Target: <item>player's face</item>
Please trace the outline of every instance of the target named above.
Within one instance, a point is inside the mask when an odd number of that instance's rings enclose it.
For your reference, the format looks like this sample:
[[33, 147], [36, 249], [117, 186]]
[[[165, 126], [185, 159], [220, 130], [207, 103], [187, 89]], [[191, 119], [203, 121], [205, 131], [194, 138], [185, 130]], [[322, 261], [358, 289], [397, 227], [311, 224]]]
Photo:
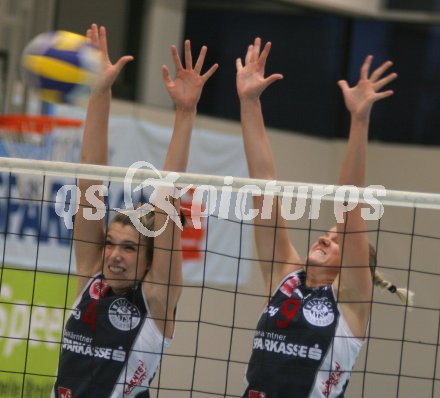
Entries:
[[147, 266], [146, 253], [146, 240], [135, 228], [130, 225], [124, 225], [117, 222], [109, 224], [104, 252], [104, 275], [107, 281], [115, 293], [121, 293], [134, 285], [137, 281], [141, 281], [145, 274]]
[[312, 246], [308, 256], [307, 263], [310, 265], [317, 265], [335, 267], [340, 267], [340, 252], [338, 236], [337, 232], [335, 227], [329, 231], [320, 236], [317, 242], [315, 242]]

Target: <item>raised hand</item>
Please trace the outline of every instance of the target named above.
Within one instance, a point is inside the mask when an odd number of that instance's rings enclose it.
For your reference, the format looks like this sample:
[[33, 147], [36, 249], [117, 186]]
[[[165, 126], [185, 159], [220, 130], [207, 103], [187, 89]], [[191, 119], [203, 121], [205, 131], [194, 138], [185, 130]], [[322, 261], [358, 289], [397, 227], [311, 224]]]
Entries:
[[110, 89], [118, 75], [123, 68], [129, 61], [133, 60], [133, 56], [123, 56], [114, 64], [110, 61], [108, 51], [106, 30], [104, 26], [99, 27], [94, 23], [87, 31], [86, 35], [92, 44], [101, 51], [103, 68], [100, 75], [94, 86], [95, 93], [97, 91]]
[[236, 77], [237, 91], [240, 99], [258, 99], [263, 91], [272, 83], [283, 78], [282, 74], [273, 74], [265, 78], [264, 76], [266, 63], [271, 47], [271, 43], [268, 41], [261, 52], [261, 38], [256, 38], [253, 45], [249, 45], [245, 59], [244, 67], [240, 58], [236, 60], [237, 75]]
[[370, 69], [373, 58], [370, 54], [366, 58], [361, 68], [360, 74], [360, 78], [356, 86], [350, 88], [346, 80], [339, 81], [338, 84], [342, 91], [346, 107], [353, 117], [360, 119], [368, 119], [373, 104], [377, 101], [390, 96], [393, 94], [393, 90], [380, 91], [385, 85], [397, 78], [397, 73], [392, 73], [388, 74], [384, 77], [381, 76], [394, 64], [390, 61], [387, 61], [380, 66], [369, 76]]
[[214, 73], [218, 69], [218, 64], [214, 64], [207, 72], [201, 74], [207, 50], [206, 46], [202, 47], [194, 68], [193, 65], [190, 40], [185, 40], [185, 68], [182, 64], [175, 45], [171, 46], [171, 52], [176, 71], [176, 76], [175, 80], [172, 79], [167, 65], [162, 65], [162, 71], [164, 83], [177, 109], [188, 111], [194, 111], [197, 107], [204, 85], [207, 81]]

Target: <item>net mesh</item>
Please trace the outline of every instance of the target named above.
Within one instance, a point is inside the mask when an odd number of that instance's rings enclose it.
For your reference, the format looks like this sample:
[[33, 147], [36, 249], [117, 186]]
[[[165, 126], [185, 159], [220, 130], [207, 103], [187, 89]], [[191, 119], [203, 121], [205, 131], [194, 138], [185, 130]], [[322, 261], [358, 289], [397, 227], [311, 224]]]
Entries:
[[[72, 191], [62, 187], [77, 185], [79, 177], [105, 181], [110, 193], [105, 208], [110, 219], [116, 207], [124, 207], [123, 182], [128, 170], [120, 168], [37, 161], [30, 167], [28, 162], [18, 159], [0, 159], [0, 241], [2, 252], [2, 265], [0, 269], [0, 397], [48, 397], [54, 381], [61, 347], [63, 325], [72, 308], [76, 284], [76, 276], [71, 229], [66, 226], [74, 213]], [[239, 191], [243, 185], [266, 188], [266, 181], [235, 179], [232, 185], [231, 208], [227, 213], [220, 210], [219, 201], [208, 201], [213, 192], [208, 190], [199, 204], [193, 190], [184, 199], [192, 214], [183, 232], [185, 282], [178, 308], [175, 337], [170, 349], [163, 353], [161, 365], [151, 385], [151, 397], [240, 397], [244, 391], [243, 376], [251, 351], [255, 328], [265, 299], [258, 261], [252, 249], [253, 232], [252, 221], [245, 218], [248, 208], [236, 205], [238, 196], [250, 203], [250, 192]], [[394, 295], [375, 288], [368, 337], [352, 373], [346, 397], [440, 397], [439, 345], [440, 307], [438, 259], [440, 255], [440, 195], [389, 191], [383, 200], [384, 214], [379, 220], [368, 222], [369, 238], [376, 248], [378, 268], [394, 285], [406, 287], [415, 292], [415, 303], [411, 310], [400, 303]], [[305, 215], [289, 223], [289, 229], [301, 254], [305, 256], [311, 243], [324, 231], [334, 224], [334, 202], [322, 203], [319, 218], [310, 219], [311, 198], [305, 200]], [[14, 184], [13, 173], [41, 177], [45, 187], [41, 197], [22, 202]], [[183, 186], [192, 183], [194, 189], [203, 185], [213, 186], [220, 192], [224, 185], [224, 177], [182, 174], [179, 183]], [[132, 180], [131, 189], [148, 178], [157, 178], [154, 173], [144, 170]], [[199, 219], [201, 228], [197, 229], [197, 212], [212, 213]], [[216, 278], [225, 269], [230, 279]], [[209, 202], [216, 209], [207, 211], [205, 204]], [[133, 202], [146, 199], [139, 195]], [[293, 184], [280, 182], [279, 187]], [[225, 244], [219, 237], [228, 238]], [[196, 268], [198, 273], [188, 273]]]

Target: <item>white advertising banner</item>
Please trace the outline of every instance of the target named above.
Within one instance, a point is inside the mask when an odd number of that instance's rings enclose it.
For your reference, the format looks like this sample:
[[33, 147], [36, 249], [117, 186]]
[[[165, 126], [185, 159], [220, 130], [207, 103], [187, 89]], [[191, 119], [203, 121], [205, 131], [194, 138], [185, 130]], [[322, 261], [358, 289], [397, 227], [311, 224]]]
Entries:
[[[54, 203], [57, 193], [63, 185], [77, 183], [58, 177], [42, 178], [33, 176], [25, 179], [4, 173], [0, 175], [0, 239], [2, 263], [64, 273], [75, 273], [75, 264], [71, 229], [59, 215]], [[252, 257], [253, 237], [249, 221], [241, 222], [240, 210], [242, 206], [237, 203], [234, 193], [228, 203], [227, 216], [225, 220], [225, 206], [219, 218], [219, 206], [222, 195], [221, 189], [217, 188], [217, 192], [210, 191], [211, 217], [200, 217], [200, 228], [195, 228], [191, 221], [185, 227], [182, 234], [184, 257], [184, 273], [186, 283], [233, 285], [247, 283], [250, 273], [250, 261]], [[128, 167], [136, 161], [146, 161], [161, 171], [171, 134], [172, 127], [165, 127], [132, 117], [113, 116], [110, 121], [109, 164], [113, 166]], [[242, 177], [248, 175], [241, 137], [196, 128], [193, 133], [188, 172], [195, 173]], [[124, 187], [122, 183], [110, 183], [107, 208], [124, 208]], [[18, 199], [20, 183], [39, 193], [44, 188], [44, 201]], [[66, 161], [78, 161], [82, 134], [78, 134], [77, 141], [69, 146], [69, 154], [64, 156]], [[199, 199], [193, 197], [194, 190], [190, 190], [182, 199], [183, 207], [194, 210], [202, 205]], [[58, 114], [70, 117], [84, 118], [84, 111], [77, 108], [61, 108]], [[69, 210], [70, 198], [68, 194], [65, 209]], [[136, 200], [145, 200], [145, 195], [141, 197], [139, 193]], [[0, 144], [0, 152], [5, 150]]]

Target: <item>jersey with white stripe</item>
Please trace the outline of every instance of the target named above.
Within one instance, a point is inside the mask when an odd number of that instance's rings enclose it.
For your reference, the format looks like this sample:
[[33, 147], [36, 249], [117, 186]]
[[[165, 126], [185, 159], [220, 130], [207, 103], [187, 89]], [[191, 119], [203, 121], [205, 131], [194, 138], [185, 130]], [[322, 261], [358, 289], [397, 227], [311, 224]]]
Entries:
[[53, 398], [87, 398], [94, 397], [107, 398], [148, 397], [148, 387], [159, 365], [163, 351], [170, 345], [170, 339], [165, 338], [149, 315], [148, 303], [145, 299], [141, 285], [122, 295], [115, 295], [106, 282], [103, 275], [96, 275], [86, 286], [75, 303], [74, 308], [66, 324], [62, 339], [62, 351], [60, 357], [57, 378], [52, 393]]
[[361, 341], [353, 335], [336, 301], [331, 285], [316, 288], [306, 287], [305, 282], [305, 271], [290, 273], [280, 284], [262, 313], [253, 340], [253, 348], [246, 374], [246, 381], [248, 385], [242, 398], [342, 398], [352, 370], [362, 345]]

